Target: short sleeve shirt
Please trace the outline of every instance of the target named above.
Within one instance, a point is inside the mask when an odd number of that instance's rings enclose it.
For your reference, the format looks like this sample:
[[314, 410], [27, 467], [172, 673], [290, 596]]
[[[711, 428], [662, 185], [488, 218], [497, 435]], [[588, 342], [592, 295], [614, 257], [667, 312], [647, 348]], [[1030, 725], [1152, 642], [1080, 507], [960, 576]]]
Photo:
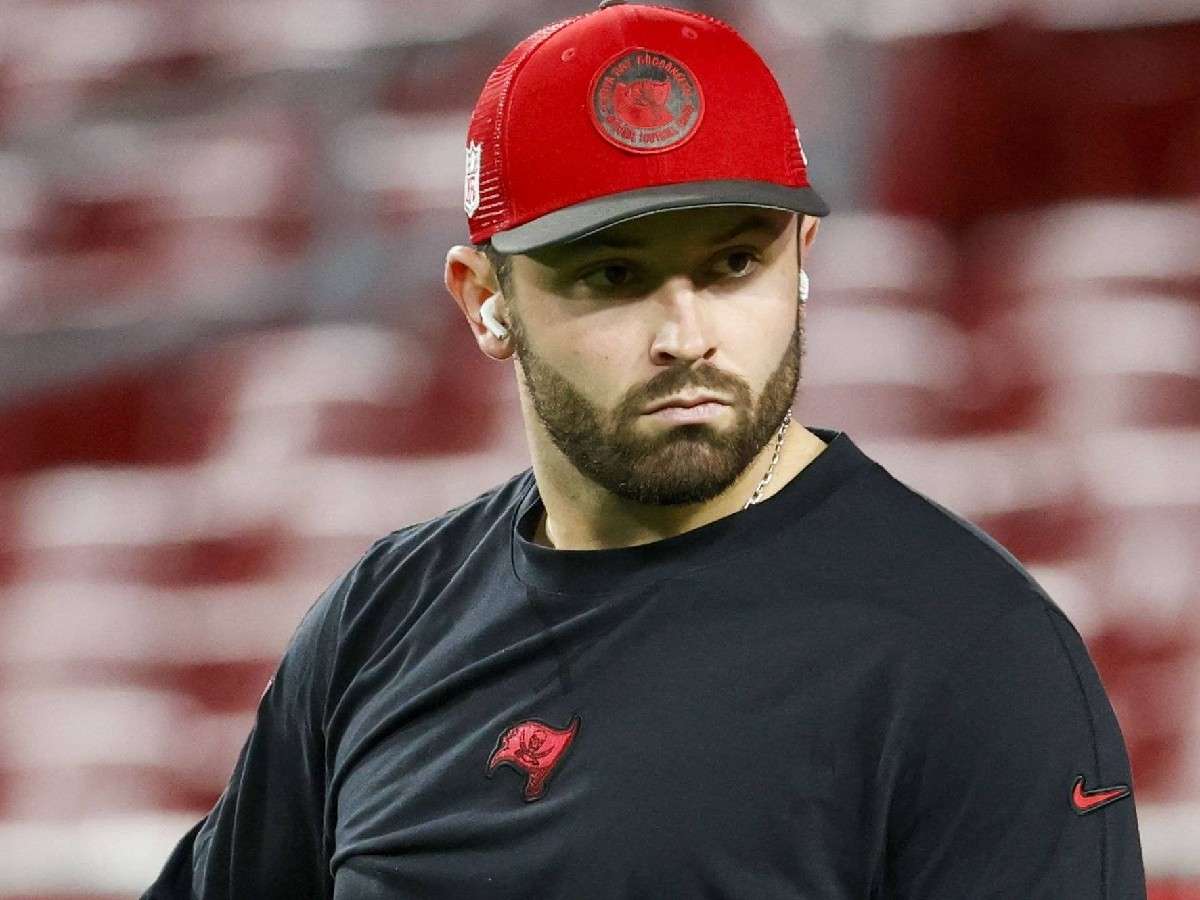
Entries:
[[1017, 560], [979, 528], [898, 481], [842, 432], [810, 427], [829, 446], [766, 501], [679, 535], [640, 546], [589, 551], [555, 550], [531, 540], [542, 505], [531, 469], [442, 516], [384, 536], [313, 605], [291, 641], [221, 799], [181, 841], [146, 898], [630, 898], [651, 897], [963, 900], [967, 898], [1144, 898], [1145, 888], [1130, 767], [1120, 728], [1088, 652], [1072, 623]]

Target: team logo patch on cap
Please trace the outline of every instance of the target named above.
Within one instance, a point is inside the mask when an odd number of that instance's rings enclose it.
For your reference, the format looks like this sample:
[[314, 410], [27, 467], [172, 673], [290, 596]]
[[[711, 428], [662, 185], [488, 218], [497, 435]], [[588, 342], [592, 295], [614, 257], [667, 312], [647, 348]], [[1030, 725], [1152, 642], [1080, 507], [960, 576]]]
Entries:
[[468, 217], [474, 215], [480, 203], [480, 176], [482, 149], [482, 145], [476, 142], [468, 142], [466, 153], [464, 191], [464, 208]]
[[677, 147], [694, 134], [703, 114], [703, 98], [697, 80], [683, 64], [666, 55], [642, 48], [623, 51], [600, 67], [593, 79], [589, 92], [592, 121], [603, 136], [618, 147], [639, 153], [657, 153]]

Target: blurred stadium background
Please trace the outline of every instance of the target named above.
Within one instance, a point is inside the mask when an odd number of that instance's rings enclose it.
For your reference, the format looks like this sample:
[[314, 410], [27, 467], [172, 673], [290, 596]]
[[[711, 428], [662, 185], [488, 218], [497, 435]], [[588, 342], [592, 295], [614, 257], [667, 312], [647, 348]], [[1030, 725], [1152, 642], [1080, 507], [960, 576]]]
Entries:
[[[586, 0], [0, 0], [0, 897], [135, 897], [224, 786], [262, 690], [303, 611], [375, 538], [473, 497], [529, 465], [511, 368], [483, 358], [440, 280], [445, 249], [466, 239], [462, 202], [463, 141], [470, 108], [489, 70], [516, 41], [543, 23], [592, 8]], [[1200, 897], [1200, 78], [1200, 5], [1194, 0], [715, 0], [687, 4], [733, 21], [769, 60], [789, 98], [819, 187], [834, 207], [810, 258], [809, 351], [796, 410], [802, 424], [843, 429], [901, 479], [981, 525], [1022, 559], [1082, 631], [1115, 705], [1132, 757], [1144, 852], [1155, 900]]]

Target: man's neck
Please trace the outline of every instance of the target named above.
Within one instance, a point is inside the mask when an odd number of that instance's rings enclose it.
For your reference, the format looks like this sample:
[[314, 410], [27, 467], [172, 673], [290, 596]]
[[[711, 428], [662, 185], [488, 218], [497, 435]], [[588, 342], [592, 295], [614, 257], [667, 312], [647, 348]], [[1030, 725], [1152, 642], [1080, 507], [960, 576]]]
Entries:
[[[741, 510], [766, 471], [776, 446], [773, 438], [739, 479], [717, 498], [707, 503], [687, 508], [676, 517], [625, 515], [624, 527], [619, 527], [621, 502], [612, 511], [581, 516], [578, 506], [553, 490], [546, 490], [542, 478], [538, 483], [544, 507], [534, 530], [533, 543], [553, 549], [605, 549], [645, 544], [683, 533]], [[793, 423], [785, 437], [776, 467], [758, 502], [764, 501], [779, 491], [826, 448], [827, 444], [815, 434]]]

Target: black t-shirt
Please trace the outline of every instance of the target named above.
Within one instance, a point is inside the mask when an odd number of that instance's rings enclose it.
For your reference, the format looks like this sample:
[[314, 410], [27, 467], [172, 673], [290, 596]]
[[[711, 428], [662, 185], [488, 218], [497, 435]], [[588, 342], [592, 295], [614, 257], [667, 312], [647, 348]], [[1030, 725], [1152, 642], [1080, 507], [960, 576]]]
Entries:
[[971, 898], [1144, 898], [1144, 878], [1128, 757], [1114, 712], [1077, 630], [1015, 558], [983, 532], [897, 480], [841, 432], [809, 427], [830, 445], [778, 493], [751, 507], [674, 537], [639, 546], [591, 551], [553, 550], [530, 541], [542, 505], [531, 470], [430, 521], [403, 528], [379, 540], [317, 600], [300, 624], [266, 693], [226, 791], [206, 818], [185, 835], [145, 898], [337, 898], [905, 898], [944, 900]]

